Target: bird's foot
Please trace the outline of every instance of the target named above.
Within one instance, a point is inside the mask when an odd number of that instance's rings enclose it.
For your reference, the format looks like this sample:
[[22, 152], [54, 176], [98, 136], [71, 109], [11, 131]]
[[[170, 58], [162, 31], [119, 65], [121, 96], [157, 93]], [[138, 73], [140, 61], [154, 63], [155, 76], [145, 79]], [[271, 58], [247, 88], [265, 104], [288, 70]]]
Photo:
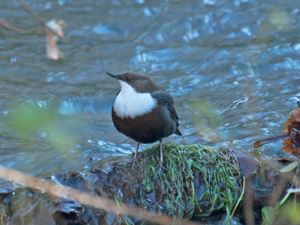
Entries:
[[164, 170], [167, 171], [167, 170], [163, 165], [163, 161], [161, 160], [156, 156], [157, 160], [158, 160], [158, 164], [156, 168], [159, 168], [160, 172], [162, 168]]
[[138, 160], [137, 157], [134, 156], [132, 160], [132, 168], [136, 167], [134, 166], [139, 166]]
[[138, 160], [136, 156], [135, 158], [135, 154], [133, 154], [133, 157], [126, 162], [126, 165], [132, 168], [133, 170], [135, 166], [139, 166]]

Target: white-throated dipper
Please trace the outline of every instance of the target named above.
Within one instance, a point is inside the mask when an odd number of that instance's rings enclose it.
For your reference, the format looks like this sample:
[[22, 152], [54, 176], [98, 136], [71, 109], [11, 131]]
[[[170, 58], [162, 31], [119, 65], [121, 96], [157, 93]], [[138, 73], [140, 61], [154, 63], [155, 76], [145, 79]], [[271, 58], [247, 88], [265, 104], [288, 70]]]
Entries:
[[108, 75], [120, 81], [121, 89], [117, 95], [112, 111], [112, 119], [114, 124], [118, 131], [138, 142], [135, 155], [134, 156], [134, 160], [136, 160], [140, 143], [152, 143], [158, 141], [160, 142], [160, 155], [159, 166], [161, 167], [163, 162], [162, 145], [162, 139], [173, 134], [182, 135], [178, 128], [179, 124], [178, 121], [178, 117], [174, 107], [174, 103], [173, 99], [169, 93], [155, 83], [152, 79], [145, 75], [133, 72], [126, 72], [122, 74], [115, 74], [107, 72]]

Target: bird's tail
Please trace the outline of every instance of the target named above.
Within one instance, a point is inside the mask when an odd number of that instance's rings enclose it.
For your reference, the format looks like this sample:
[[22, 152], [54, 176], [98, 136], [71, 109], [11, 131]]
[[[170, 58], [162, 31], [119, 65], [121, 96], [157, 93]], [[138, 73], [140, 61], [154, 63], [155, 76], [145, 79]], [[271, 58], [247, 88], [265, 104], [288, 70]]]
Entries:
[[182, 136], [182, 134], [179, 130], [178, 128], [177, 128], [174, 133], [178, 135]]

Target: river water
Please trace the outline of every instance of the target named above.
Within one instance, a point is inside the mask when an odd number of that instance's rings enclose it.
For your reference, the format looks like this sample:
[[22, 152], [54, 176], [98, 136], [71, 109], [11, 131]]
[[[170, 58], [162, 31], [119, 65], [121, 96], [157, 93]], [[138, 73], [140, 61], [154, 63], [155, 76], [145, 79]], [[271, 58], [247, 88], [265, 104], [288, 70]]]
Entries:
[[[118, 132], [113, 125], [110, 114], [114, 99], [120, 87], [117, 81], [106, 75], [105, 71], [120, 73], [127, 71], [134, 71], [146, 74], [173, 96], [180, 121], [181, 137], [173, 135], [163, 140], [180, 144], [193, 144], [198, 143], [220, 147], [232, 147], [246, 151], [252, 151], [252, 143], [260, 138], [283, 134], [283, 125], [290, 111], [297, 106], [296, 102], [300, 97], [300, 1], [266, 1], [243, 0], [161, 1], [133, 0], [91, 1], [59, 0], [55, 1], [37, 0], [26, 1], [32, 9], [46, 21], [63, 19], [67, 24], [64, 42], [59, 41], [59, 47], [65, 56], [59, 61], [48, 60], [45, 55], [45, 33], [23, 35], [0, 27], [0, 164], [37, 175], [46, 175], [81, 168], [89, 164], [90, 158], [98, 160], [129, 154], [135, 151], [136, 143]], [[51, 127], [34, 127], [20, 136], [20, 130], [12, 128], [10, 114], [15, 121], [23, 115], [16, 113], [19, 106], [24, 105], [38, 107], [51, 112], [51, 120], [45, 122], [55, 125]], [[0, 6], [0, 17], [9, 24], [22, 29], [31, 30], [39, 27], [37, 21], [30, 16], [17, 1], [1, 1]], [[263, 151], [270, 156], [283, 156], [280, 142], [263, 147]], [[55, 135], [72, 144], [64, 150], [61, 144], [55, 145]], [[140, 150], [148, 146], [141, 145]]]

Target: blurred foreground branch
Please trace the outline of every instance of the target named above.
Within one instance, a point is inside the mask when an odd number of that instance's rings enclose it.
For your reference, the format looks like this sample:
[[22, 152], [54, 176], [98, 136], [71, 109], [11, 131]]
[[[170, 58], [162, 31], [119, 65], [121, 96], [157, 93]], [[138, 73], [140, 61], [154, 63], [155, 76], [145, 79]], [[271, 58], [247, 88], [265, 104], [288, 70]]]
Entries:
[[141, 208], [131, 206], [127, 204], [120, 204], [118, 205], [108, 199], [97, 196], [92, 195], [84, 192], [60, 185], [55, 184], [51, 182], [40, 179], [15, 170], [0, 166], [0, 178], [16, 183], [24, 184], [32, 189], [41, 191], [60, 198], [68, 198], [85, 205], [89, 205], [95, 208], [100, 209], [118, 214], [125, 215], [133, 217], [138, 217], [142, 219], [147, 221], [164, 225], [174, 222], [177, 224], [188, 225], [195, 225], [200, 223], [193, 223], [195, 222], [175, 220], [171, 217], [154, 212], [150, 214], [151, 216]]

